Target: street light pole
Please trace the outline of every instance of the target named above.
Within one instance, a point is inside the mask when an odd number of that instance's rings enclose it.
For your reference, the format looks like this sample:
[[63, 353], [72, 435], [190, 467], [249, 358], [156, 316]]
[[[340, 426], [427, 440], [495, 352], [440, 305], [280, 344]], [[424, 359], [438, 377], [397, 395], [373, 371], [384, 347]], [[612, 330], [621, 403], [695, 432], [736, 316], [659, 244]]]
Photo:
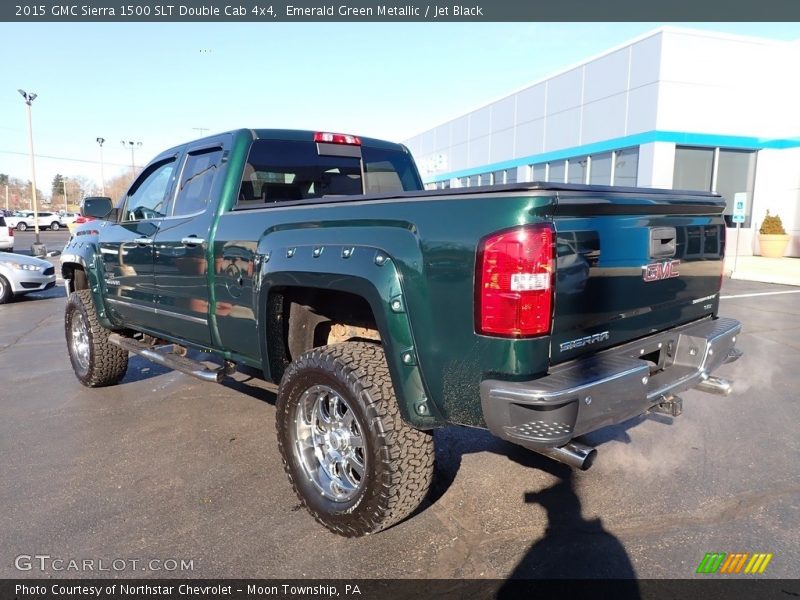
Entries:
[[32, 246], [31, 251], [34, 256], [43, 256], [46, 252], [46, 248], [40, 243], [40, 232], [38, 220], [38, 205], [36, 189], [35, 168], [32, 128], [32, 112], [31, 105], [38, 95], [34, 93], [28, 93], [22, 89], [18, 89], [27, 106], [29, 144], [31, 164], [31, 169], [32, 179], [31, 183], [32, 187], [32, 200], [34, 216], [35, 242]]
[[136, 176], [134, 157], [134, 153], [135, 149], [142, 146], [142, 142], [138, 141], [121, 141], [121, 144], [125, 147], [129, 147], [131, 151], [131, 159], [132, 173], [134, 180]]
[[97, 137], [96, 140], [99, 145], [100, 149], [100, 157], [101, 179], [101, 192], [102, 196], [105, 196], [105, 185], [104, 172], [103, 149], [103, 144], [106, 140], [101, 137]]
[[67, 190], [67, 179], [65, 176], [62, 180], [64, 190], [65, 204], [65, 213], [68, 212]]

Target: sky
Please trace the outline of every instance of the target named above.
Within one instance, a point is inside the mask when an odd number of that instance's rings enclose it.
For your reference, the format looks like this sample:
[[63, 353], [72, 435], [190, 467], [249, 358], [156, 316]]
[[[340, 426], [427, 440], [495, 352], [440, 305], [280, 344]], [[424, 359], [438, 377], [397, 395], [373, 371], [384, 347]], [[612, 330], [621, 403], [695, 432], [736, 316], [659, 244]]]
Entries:
[[[138, 168], [169, 147], [212, 133], [239, 128], [293, 128], [342, 132], [401, 141], [658, 27], [663, 23], [330, 23], [153, 23], [0, 23], [0, 53], [5, 87], [0, 86], [0, 173], [30, 180], [26, 108], [18, 88], [38, 95], [32, 106], [37, 187], [48, 195], [55, 173], [100, 180], [100, 149], [95, 138], [105, 137], [103, 152], [106, 180], [131, 169], [131, 151], [120, 142], [142, 142], [133, 155]], [[669, 25], [787, 41], [800, 40], [800, 23], [677, 23]]]

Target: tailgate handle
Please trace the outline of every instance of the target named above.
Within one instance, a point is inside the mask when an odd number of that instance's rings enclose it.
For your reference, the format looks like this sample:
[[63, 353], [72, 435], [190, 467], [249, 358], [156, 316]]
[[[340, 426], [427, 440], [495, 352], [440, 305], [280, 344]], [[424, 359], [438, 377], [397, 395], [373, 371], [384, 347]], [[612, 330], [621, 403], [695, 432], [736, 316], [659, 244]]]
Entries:
[[676, 252], [676, 229], [673, 227], [658, 227], [650, 229], [650, 239], [649, 250], [651, 258], [661, 258], [674, 256]]

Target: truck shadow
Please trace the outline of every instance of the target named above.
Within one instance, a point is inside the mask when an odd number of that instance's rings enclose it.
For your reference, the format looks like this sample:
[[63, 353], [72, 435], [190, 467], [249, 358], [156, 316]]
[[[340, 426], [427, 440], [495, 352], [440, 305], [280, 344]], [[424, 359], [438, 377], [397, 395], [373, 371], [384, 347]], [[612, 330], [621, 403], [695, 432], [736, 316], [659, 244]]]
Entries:
[[[269, 390], [269, 385], [264, 381], [260, 371], [240, 364], [234, 377], [225, 377], [220, 385], [237, 392], [241, 393], [268, 404], [274, 406], [277, 399], [275, 391]], [[122, 383], [132, 383], [153, 378], [170, 373], [177, 372], [169, 368], [150, 361], [132, 353], [129, 357], [129, 366]], [[195, 360], [206, 361], [209, 356], [195, 351], [190, 351], [189, 356]], [[217, 361], [208, 361], [207, 365], [211, 365]], [[193, 379], [187, 375], [190, 380]]]
[[[487, 431], [454, 427], [436, 430], [437, 453], [434, 483], [427, 499], [418, 512], [423, 511], [437, 503], [454, 482], [465, 454], [489, 452], [501, 455], [524, 467], [543, 471], [558, 479], [555, 484], [542, 490], [525, 492], [522, 499], [525, 504], [537, 504], [546, 510], [548, 520], [545, 535], [531, 545], [513, 569], [498, 593], [498, 598], [533, 597], [536, 589], [526, 589], [523, 580], [572, 579], [619, 579], [613, 586], [614, 598], [634, 599], [640, 596], [635, 570], [622, 543], [604, 527], [601, 519], [585, 519], [582, 515], [582, 506], [575, 484], [578, 475], [573, 468], [495, 437]], [[584, 439], [595, 446], [611, 441], [631, 442], [627, 431], [648, 417], [641, 416], [615, 426], [608, 427]]]
[[169, 373], [173, 371], [167, 367], [162, 366], [134, 354], [130, 354], [129, 359], [128, 368], [124, 377], [121, 383], [126, 384], [145, 380]]
[[575, 471], [568, 466], [554, 463], [548, 471], [560, 480], [552, 486], [537, 492], [524, 493], [525, 504], [537, 504], [545, 509], [548, 521], [544, 537], [533, 543], [508, 577], [508, 581], [500, 588], [497, 598], [509, 598], [518, 596], [521, 590], [518, 580], [585, 579], [619, 579], [613, 590], [615, 598], [632, 599], [640, 598], [636, 574], [624, 546], [616, 537], [605, 529], [601, 519], [585, 519], [582, 515], [582, 507], [574, 486]]

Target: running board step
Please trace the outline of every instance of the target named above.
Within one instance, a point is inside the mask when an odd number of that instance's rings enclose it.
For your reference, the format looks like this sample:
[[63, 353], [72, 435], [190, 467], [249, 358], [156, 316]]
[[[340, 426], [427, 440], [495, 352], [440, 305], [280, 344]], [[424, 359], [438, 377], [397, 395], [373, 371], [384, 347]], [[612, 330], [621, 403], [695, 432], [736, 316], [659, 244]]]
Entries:
[[209, 368], [205, 364], [187, 357], [171, 352], [166, 353], [157, 351], [153, 347], [132, 338], [113, 333], [108, 336], [108, 341], [124, 350], [141, 356], [153, 362], [166, 367], [189, 375], [205, 381], [219, 383], [227, 375], [231, 375], [235, 370], [235, 363], [226, 360], [224, 366], [214, 369]]

